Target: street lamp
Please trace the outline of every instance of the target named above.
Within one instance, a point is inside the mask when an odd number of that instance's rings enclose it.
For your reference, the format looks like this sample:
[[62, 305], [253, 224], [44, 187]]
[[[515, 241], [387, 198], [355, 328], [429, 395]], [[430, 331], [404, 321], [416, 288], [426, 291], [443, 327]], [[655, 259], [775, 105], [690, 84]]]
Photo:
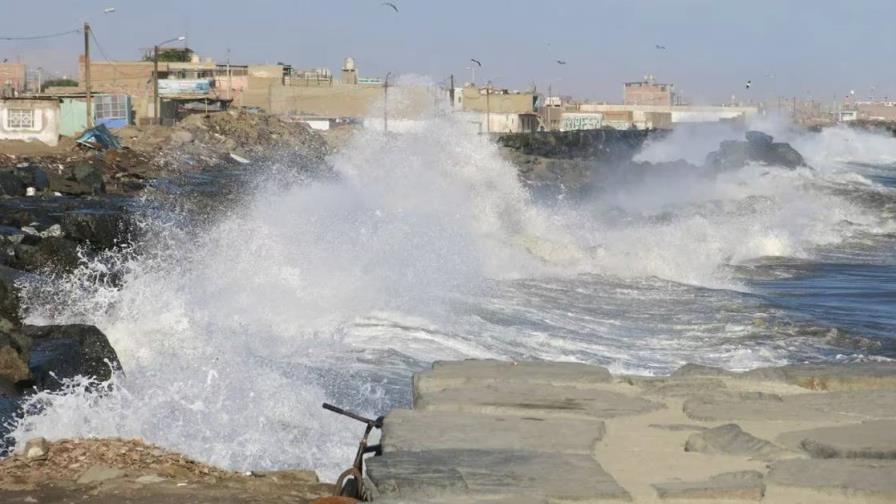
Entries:
[[180, 36], [175, 38], [163, 41], [155, 45], [153, 49], [153, 85], [154, 105], [153, 109], [154, 115], [154, 121], [157, 126], [159, 123], [159, 109], [160, 105], [158, 83], [158, 64], [159, 48], [169, 43], [187, 40], [185, 36]]

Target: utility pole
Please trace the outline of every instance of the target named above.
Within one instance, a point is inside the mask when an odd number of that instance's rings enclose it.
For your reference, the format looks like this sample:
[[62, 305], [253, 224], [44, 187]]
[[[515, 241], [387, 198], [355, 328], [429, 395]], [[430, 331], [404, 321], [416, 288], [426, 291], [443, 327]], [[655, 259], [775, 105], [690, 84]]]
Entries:
[[451, 104], [452, 109], [454, 108], [455, 96], [455, 87], [454, 76], [452, 73], [450, 76], [450, 82], [449, 97]]
[[91, 67], [90, 56], [89, 38], [91, 29], [89, 23], [85, 22], [83, 27], [84, 41], [84, 59], [85, 69], [84, 73], [85, 83], [86, 113], [86, 122], [87, 128], [93, 128], [92, 99]]
[[154, 124], [159, 126], [160, 119], [159, 108], [160, 102], [159, 104], [158, 69], [159, 46], [155, 45], [153, 49], [153, 110]]
[[486, 103], [487, 109], [486, 126], [486, 130], [487, 134], [490, 134], [490, 95], [491, 81], [488, 81], [486, 85]]
[[384, 82], [384, 134], [388, 134], [388, 93], [389, 77], [391, 76], [391, 72], [386, 74]]
[[230, 51], [230, 47], [227, 50], [227, 69], [228, 85], [228, 89], [227, 96], [228, 100], [232, 100], [232, 77], [231, 70]]

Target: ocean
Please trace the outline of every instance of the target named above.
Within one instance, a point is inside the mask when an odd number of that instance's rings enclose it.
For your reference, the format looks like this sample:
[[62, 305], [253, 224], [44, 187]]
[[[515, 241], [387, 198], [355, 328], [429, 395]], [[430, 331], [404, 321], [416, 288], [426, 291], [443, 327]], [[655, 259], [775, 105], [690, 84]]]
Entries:
[[[329, 160], [338, 176], [316, 181], [293, 176], [288, 158], [251, 174], [242, 195], [198, 216], [183, 200], [189, 193], [156, 196], [140, 219], [141, 239], [129, 250], [104, 256], [50, 287], [34, 286], [25, 295], [29, 323], [91, 323], [105, 331], [126, 370], [102, 392], [76, 381], [59, 393], [39, 393], [12, 432], [18, 444], [32, 437], [135, 436], [214, 464], [242, 470], [311, 467], [329, 479], [350, 462], [361, 427], [320, 409], [323, 400], [373, 416], [410, 404], [410, 375], [437, 360], [473, 358], [561, 360], [601, 364], [615, 373], [665, 374], [688, 362], [740, 370], [798, 362], [896, 359], [896, 138], [841, 126], [808, 133], [768, 119], [751, 125], [795, 146], [812, 167], [793, 169], [755, 165], [713, 174], [656, 168], [626, 174], [602, 165], [604, 183], [585, 192], [536, 197], [495, 145], [451, 118], [438, 117], [385, 139], [381, 131], [363, 130]], [[653, 163], [683, 159], [697, 164], [724, 139], [741, 139], [744, 130], [721, 125], [683, 128], [647, 144], [635, 159]], [[105, 281], [109, 270], [117, 272], [121, 283]]]

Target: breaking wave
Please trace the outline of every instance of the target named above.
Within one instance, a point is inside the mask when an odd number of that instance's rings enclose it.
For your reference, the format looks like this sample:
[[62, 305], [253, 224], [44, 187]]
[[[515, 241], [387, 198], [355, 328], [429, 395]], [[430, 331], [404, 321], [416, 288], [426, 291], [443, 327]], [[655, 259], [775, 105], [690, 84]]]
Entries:
[[[359, 427], [319, 409], [325, 399], [375, 415], [408, 401], [410, 374], [436, 359], [523, 357], [598, 362], [622, 372], [660, 373], [688, 360], [740, 369], [814, 356], [818, 343], [802, 334], [793, 318], [767, 305], [732, 267], [771, 256], [811, 260], [823, 248], [894, 231], [893, 221], [868, 204], [837, 191], [843, 185], [892, 197], [894, 192], [832, 158], [831, 149], [843, 149], [847, 161], [856, 153], [846, 147], [869, 141], [862, 152], [877, 161], [896, 152], [895, 144], [854, 132], [823, 133], [797, 139], [815, 170], [752, 165], [715, 176], [659, 169], [622, 177], [583, 200], [534, 201], [496, 146], [450, 118], [436, 117], [389, 138], [374, 129], [362, 130], [331, 162], [338, 176], [323, 181], [284, 183], [282, 177], [259, 183], [251, 195], [208, 225], [189, 226], [179, 217], [152, 214], [141, 221], [144, 239], [134, 250], [98, 261], [51, 286], [36, 286], [26, 293], [29, 323], [92, 323], [106, 332], [126, 371], [101, 393], [78, 381], [59, 393], [37, 393], [11, 435], [20, 444], [30, 437], [110, 436], [139, 437], [218, 465], [243, 470], [309, 466], [332, 478], [351, 458]], [[675, 134], [645, 147], [641, 160], [661, 161], [685, 158], [697, 163], [731, 131], [710, 134], [711, 142], [690, 143], [699, 132]], [[89, 272], [112, 268], [121, 273], [120, 285], [90, 281]]]

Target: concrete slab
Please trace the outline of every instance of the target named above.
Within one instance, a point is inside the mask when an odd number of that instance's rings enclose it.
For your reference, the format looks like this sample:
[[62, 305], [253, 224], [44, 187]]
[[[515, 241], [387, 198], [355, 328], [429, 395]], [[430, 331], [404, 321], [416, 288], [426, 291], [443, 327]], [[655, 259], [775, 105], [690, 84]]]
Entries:
[[428, 502], [438, 499], [450, 499], [470, 496], [481, 499], [496, 499], [517, 496], [532, 498], [544, 497], [550, 502], [573, 502], [582, 503], [630, 500], [629, 494], [590, 456], [514, 450], [433, 450], [418, 452], [393, 452], [369, 459], [367, 466], [368, 474], [382, 499], [405, 499], [409, 501]]
[[758, 394], [732, 393], [705, 395], [688, 398], [685, 402], [683, 408], [687, 416], [695, 420], [710, 421], [752, 420], [765, 421], [846, 421], [860, 419], [873, 419], [896, 418], [896, 390], [857, 390], [846, 392], [812, 393], [791, 395], [782, 397], [772, 394]]
[[777, 438], [783, 444], [803, 449], [814, 458], [857, 458], [880, 459], [896, 459], [896, 420], [878, 420], [855, 424], [798, 431], [785, 433]]
[[587, 388], [597, 384], [610, 382], [612, 378], [608, 370], [599, 366], [575, 363], [541, 362], [520, 362], [489, 360], [467, 360], [451, 362], [435, 362], [431, 370], [417, 373], [414, 378], [414, 394], [451, 388], [466, 387], [476, 387], [497, 382], [506, 383], [535, 384]]
[[742, 379], [779, 382], [795, 385], [814, 390], [831, 391], [889, 389], [896, 389], [896, 362], [869, 362], [865, 363], [854, 363], [806, 364], [767, 368], [762, 368], [742, 373], [735, 373], [718, 368], [693, 364], [687, 364], [674, 372], [672, 378], [683, 378], [706, 377]]
[[495, 415], [482, 415], [452, 412], [420, 411], [398, 409], [390, 412], [384, 422], [382, 444], [385, 452], [400, 451], [422, 451], [440, 449], [518, 449], [588, 455], [592, 453], [594, 445], [602, 439], [605, 433], [605, 424], [599, 420], [544, 419], [532, 417], [522, 417]]
[[721, 501], [737, 500], [760, 501], [765, 493], [765, 486], [762, 480], [762, 473], [755, 471], [740, 471], [715, 475], [706, 480], [698, 481], [677, 481], [658, 484], [653, 485], [659, 498], [664, 500], [675, 499]]
[[780, 453], [782, 449], [767, 441], [756, 437], [744, 431], [736, 424], [727, 424], [699, 432], [691, 435], [686, 442], [684, 451], [714, 454], [736, 455], [752, 457], [766, 457]]
[[573, 419], [609, 418], [636, 415], [663, 408], [663, 404], [645, 399], [600, 389], [583, 389], [545, 385], [533, 385], [525, 383], [495, 383], [487, 386], [438, 390], [419, 395], [415, 398], [414, 409], [433, 411], [449, 411], [497, 415], [558, 419], [562, 418]]
[[896, 461], [882, 460], [847, 459], [791, 459], [773, 463], [765, 480], [768, 485], [832, 491], [852, 497], [866, 496], [881, 498], [896, 503]]

